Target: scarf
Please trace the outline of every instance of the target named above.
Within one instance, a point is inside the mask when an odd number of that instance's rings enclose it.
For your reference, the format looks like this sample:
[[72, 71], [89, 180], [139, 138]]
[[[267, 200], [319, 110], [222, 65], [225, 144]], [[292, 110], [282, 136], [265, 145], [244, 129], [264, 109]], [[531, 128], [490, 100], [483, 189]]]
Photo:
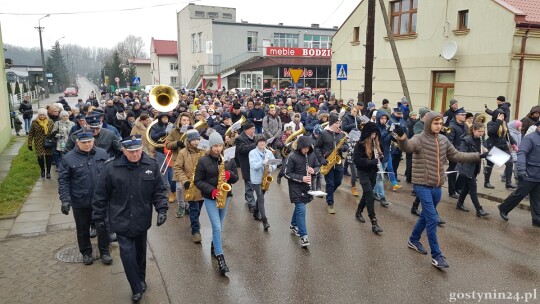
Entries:
[[49, 119], [45, 118], [46, 119], [38, 119], [40, 118], [36, 119], [36, 120], [42, 128], [44, 130], [44, 134], [47, 135], [49, 134], [49, 130], [48, 125]]

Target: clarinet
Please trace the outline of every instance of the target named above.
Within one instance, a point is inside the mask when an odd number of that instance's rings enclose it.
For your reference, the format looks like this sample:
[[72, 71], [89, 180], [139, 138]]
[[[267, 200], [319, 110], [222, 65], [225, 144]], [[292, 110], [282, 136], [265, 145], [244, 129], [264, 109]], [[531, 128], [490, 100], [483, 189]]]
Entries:
[[373, 146], [374, 157], [377, 159], [378, 163], [377, 166], [379, 171], [382, 173], [383, 173], [383, 169], [379, 156], [379, 154], [376, 148], [374, 140], [373, 142], [372, 140]]
[[313, 188], [313, 184], [314, 180], [312, 175], [308, 173], [309, 165], [308, 155], [305, 155], [306, 163], [306, 177], [309, 174], [310, 177], [312, 177], [310, 184], [310, 188], [309, 191], [312, 191], [314, 187]]
[[[486, 163], [486, 158], [482, 159], [482, 164], [481, 162], [482, 168], [482, 172], [485, 174], [487, 174], [487, 169], [488, 167]], [[483, 153], [484, 145], [484, 141], [483, 137], [484, 136], [480, 137], [480, 144], [481, 142], [480, 150], [480, 154]]]

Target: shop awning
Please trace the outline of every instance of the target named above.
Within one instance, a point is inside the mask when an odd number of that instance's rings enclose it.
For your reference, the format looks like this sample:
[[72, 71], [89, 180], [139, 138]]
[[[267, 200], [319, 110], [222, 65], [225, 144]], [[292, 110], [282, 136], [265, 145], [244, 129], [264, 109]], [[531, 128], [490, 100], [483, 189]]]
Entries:
[[262, 68], [274, 66], [302, 67], [309, 66], [331, 66], [331, 59], [327, 58], [310, 58], [288, 57], [264, 57], [257, 60], [236, 68], [236, 71], [245, 71], [262, 69]]

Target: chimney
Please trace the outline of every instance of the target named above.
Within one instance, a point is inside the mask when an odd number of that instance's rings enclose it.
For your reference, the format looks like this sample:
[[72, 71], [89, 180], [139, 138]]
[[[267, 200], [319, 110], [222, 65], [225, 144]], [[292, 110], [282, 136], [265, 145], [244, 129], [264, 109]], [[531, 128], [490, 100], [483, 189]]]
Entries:
[[311, 24], [311, 27], [314, 28], [319, 28], [319, 24]]

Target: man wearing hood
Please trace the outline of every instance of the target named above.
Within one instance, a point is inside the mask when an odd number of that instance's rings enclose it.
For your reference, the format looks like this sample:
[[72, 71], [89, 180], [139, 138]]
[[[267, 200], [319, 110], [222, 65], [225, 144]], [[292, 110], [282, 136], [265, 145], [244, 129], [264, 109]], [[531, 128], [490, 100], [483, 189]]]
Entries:
[[[498, 110], [502, 110], [505, 115], [505, 120], [507, 124], [509, 122], [510, 114], [510, 107], [512, 105], [508, 102], [506, 102], [506, 100], [504, 96], [498, 96], [496, 100], [497, 108]], [[490, 110], [485, 104], [485, 112], [490, 115], [493, 116], [494, 111]]]
[[235, 152], [235, 158], [240, 165], [242, 174], [242, 178], [244, 179], [245, 189], [245, 199], [249, 208], [249, 212], [254, 213], [254, 217], [257, 214], [256, 209], [256, 204], [254, 196], [254, 190], [251, 183], [250, 172], [249, 155], [250, 151], [256, 148], [257, 144], [254, 140], [255, 130], [255, 125], [251, 121], [247, 120], [242, 127], [243, 131], [235, 140], [236, 149]]
[[408, 242], [408, 247], [422, 254], [428, 254], [420, 242], [421, 235], [425, 229], [431, 250], [432, 264], [438, 268], [448, 268], [448, 264], [439, 247], [437, 236], [437, 216], [436, 208], [441, 198], [442, 186], [447, 178], [443, 167], [447, 161], [460, 162], [479, 162], [481, 157], [486, 157], [487, 153], [482, 154], [476, 153], [467, 153], [459, 152], [440, 132], [444, 124], [442, 115], [434, 112], [425, 113], [425, 127], [423, 132], [408, 139], [403, 128], [398, 125], [394, 131], [398, 137], [400, 149], [408, 153], [413, 153], [412, 181], [417, 195], [422, 205], [422, 212], [413, 230]]
[[313, 140], [308, 136], [301, 136], [297, 139], [296, 148], [287, 158], [285, 165], [284, 175], [288, 182], [289, 195], [291, 203], [295, 204], [295, 208], [292, 217], [290, 226], [291, 232], [300, 237], [300, 243], [302, 247], [310, 246], [305, 219], [306, 213], [306, 206], [312, 200], [312, 196], [308, 192], [313, 189], [312, 182], [312, 178], [320, 172], [320, 165], [317, 160], [317, 158], [313, 152]]
[[[487, 129], [488, 139], [486, 140], [487, 148], [490, 149], [494, 146], [509, 154], [510, 154], [510, 147], [517, 152], [517, 148], [515, 140], [510, 136], [507, 124], [507, 115], [501, 108], [492, 111], [492, 121], [487, 123]], [[507, 189], [516, 189], [516, 186], [512, 184], [512, 178], [513, 164], [511, 158], [505, 165], [504, 175]], [[485, 188], [493, 189], [495, 187], [490, 184], [490, 179], [494, 163], [487, 160], [487, 166], [485, 166], [484, 183]]]
[[[458, 108], [455, 112], [454, 118], [452, 120], [449, 125], [450, 132], [446, 134], [446, 135], [450, 142], [456, 149], [460, 148], [463, 135], [467, 135], [468, 131], [465, 124], [466, 111], [462, 108]], [[456, 179], [457, 173], [448, 174], [448, 189], [449, 197], [456, 199], [459, 197], [456, 193]], [[450, 171], [455, 171], [457, 164], [458, 163], [450, 161], [447, 171], [452, 172]]]
[[524, 137], [526, 133], [530, 126], [532, 126], [538, 122], [540, 117], [540, 106], [533, 106], [528, 114], [522, 119], [521, 118], [522, 126], [521, 132]]

